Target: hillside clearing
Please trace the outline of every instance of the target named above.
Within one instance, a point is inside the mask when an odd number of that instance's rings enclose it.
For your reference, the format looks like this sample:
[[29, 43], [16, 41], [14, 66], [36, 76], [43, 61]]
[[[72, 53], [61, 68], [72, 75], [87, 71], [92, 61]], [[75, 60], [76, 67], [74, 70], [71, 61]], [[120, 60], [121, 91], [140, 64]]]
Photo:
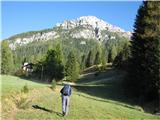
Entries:
[[[20, 119], [27, 120], [42, 120], [46, 119], [50, 120], [59, 119], [74, 119], [72, 120], [79, 119], [87, 119], [85, 120], [92, 119], [127, 119], [160, 119], [158, 116], [156, 116], [149, 114], [145, 113], [139, 109], [135, 106], [134, 106], [120, 102], [120, 100], [113, 99], [114, 95], [109, 98], [107, 94], [103, 93], [104, 89], [109, 88], [107, 89], [112, 90], [109, 86], [113, 86], [116, 82], [111, 83], [113, 82], [110, 81], [107, 86], [107, 82], [103, 85], [99, 83], [99, 86], [97, 83], [92, 86], [89, 87], [86, 85], [81, 84], [81, 86], [73, 86], [73, 94], [71, 97], [70, 108], [71, 108], [68, 116], [64, 117], [62, 117], [61, 110], [61, 99], [60, 94], [59, 92], [62, 86], [58, 84], [55, 91], [51, 90], [48, 84], [37, 83], [19, 78], [19, 80], [23, 81], [22, 83], [18, 82], [17, 84], [17, 77], [7, 76], [1, 76], [1, 80], [2, 84], [3, 85], [2, 90], [6, 95], [2, 96], [2, 119], [13, 119], [22, 120]], [[30, 89], [29, 93], [27, 95], [28, 99], [31, 100], [28, 107], [24, 109], [17, 108], [11, 98], [10, 95], [13, 91], [18, 91], [23, 87], [26, 82], [27, 82], [27, 84]], [[14, 88], [10, 90], [9, 90], [7, 86], [8, 86], [10, 82], [6, 80], [12, 79], [15, 84], [10, 85]], [[19, 93], [15, 95], [19, 97]], [[113, 94], [116, 94], [113, 90]], [[13, 109], [8, 109], [11, 107]], [[120, 89], [120, 86], [119, 88], [116, 89]], [[111, 94], [111, 91], [110, 92], [109, 94]], [[93, 80], [96, 81], [96, 79]], [[121, 99], [121, 97], [118, 98]], [[7, 99], [7, 104], [6, 102]]]
[[28, 85], [30, 89], [38, 87], [42, 87], [48, 85], [46, 84], [42, 83], [44, 84], [34, 82], [30, 80], [24, 79], [17, 77], [6, 75], [2, 75], [1, 78], [1, 86], [0, 86], [2, 90], [3, 95], [11, 94], [9, 93], [15, 91], [20, 91], [24, 85]]

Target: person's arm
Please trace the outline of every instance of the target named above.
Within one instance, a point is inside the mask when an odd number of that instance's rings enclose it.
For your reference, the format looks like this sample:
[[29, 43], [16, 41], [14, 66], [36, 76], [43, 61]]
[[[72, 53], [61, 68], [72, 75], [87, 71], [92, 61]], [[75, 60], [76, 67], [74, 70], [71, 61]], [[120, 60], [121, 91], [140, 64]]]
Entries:
[[63, 87], [60, 92], [62, 95], [63, 91]]
[[72, 88], [70, 86], [70, 96], [72, 93]]

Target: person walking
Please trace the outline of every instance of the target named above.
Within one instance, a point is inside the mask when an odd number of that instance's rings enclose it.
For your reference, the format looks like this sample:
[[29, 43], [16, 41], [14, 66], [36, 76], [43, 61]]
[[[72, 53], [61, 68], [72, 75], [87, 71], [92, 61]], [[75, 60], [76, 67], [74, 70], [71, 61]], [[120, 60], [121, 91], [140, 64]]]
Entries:
[[65, 84], [63, 88], [61, 89], [60, 94], [61, 92], [62, 102], [62, 115], [64, 116], [68, 114], [69, 108], [70, 97], [72, 93], [72, 90], [70, 85], [69, 84]]

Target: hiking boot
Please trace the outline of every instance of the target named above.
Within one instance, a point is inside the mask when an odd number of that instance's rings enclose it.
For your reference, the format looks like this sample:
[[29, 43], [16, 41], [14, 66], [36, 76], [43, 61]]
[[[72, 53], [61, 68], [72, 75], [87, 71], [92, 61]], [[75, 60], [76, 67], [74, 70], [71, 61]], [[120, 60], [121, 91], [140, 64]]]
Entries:
[[65, 112], [63, 112], [62, 115], [65, 116]]

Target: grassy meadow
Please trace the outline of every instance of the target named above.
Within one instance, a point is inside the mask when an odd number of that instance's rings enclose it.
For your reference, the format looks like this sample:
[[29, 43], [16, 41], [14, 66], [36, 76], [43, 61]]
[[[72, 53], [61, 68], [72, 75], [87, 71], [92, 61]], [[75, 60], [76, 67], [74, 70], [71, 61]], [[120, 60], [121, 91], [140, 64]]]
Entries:
[[[1, 97], [2, 105], [1, 103], [2, 112], [1, 116], [2, 120], [64, 120], [78, 120], [76, 119], [84, 120], [93, 119], [91, 120], [114, 119], [112, 120], [119, 119], [127, 119], [125, 120], [132, 119], [138, 120], [151, 119], [160, 119], [160, 117], [144, 112], [141, 107], [135, 105], [132, 99], [127, 98], [122, 87], [122, 83], [124, 72], [112, 69], [108, 69], [107, 72], [101, 73], [97, 76], [95, 76], [95, 73], [89, 73], [81, 75], [81, 76], [78, 82], [72, 85], [73, 93], [71, 97], [70, 106], [70, 110], [68, 116], [62, 117], [61, 110], [61, 97], [59, 92], [62, 87], [60, 83], [59, 83], [54, 91], [51, 89], [49, 84], [40, 83], [29, 80], [11, 76], [1, 75], [1, 87], [2, 93]], [[20, 93], [26, 83], [30, 91], [27, 93]]]

